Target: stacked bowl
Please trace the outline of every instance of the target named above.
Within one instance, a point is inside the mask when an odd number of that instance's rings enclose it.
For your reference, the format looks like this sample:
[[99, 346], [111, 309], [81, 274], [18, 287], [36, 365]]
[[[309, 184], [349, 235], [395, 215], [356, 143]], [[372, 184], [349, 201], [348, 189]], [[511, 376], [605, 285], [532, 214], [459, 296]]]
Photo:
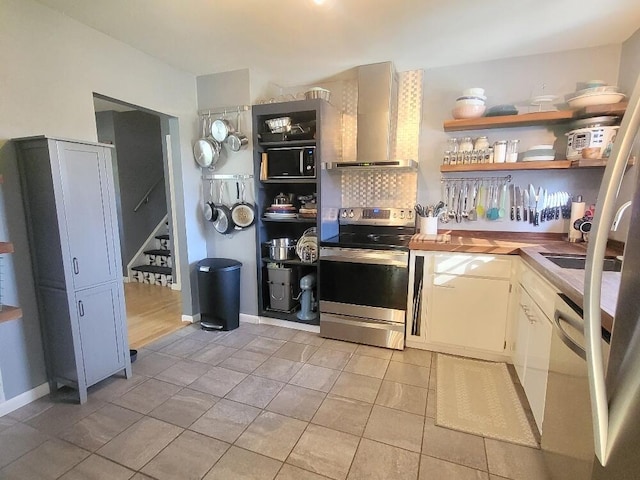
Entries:
[[468, 119], [481, 117], [484, 113], [486, 109], [485, 101], [486, 101], [485, 91], [483, 88], [476, 87], [463, 90], [462, 96], [458, 97], [454, 108], [451, 113], [455, 119]]
[[592, 80], [585, 82], [581, 82], [577, 84], [576, 92], [566, 95], [565, 99], [571, 108], [580, 108], [592, 105], [601, 105], [618, 103], [626, 97], [617, 86], [609, 86], [606, 82], [599, 80]]

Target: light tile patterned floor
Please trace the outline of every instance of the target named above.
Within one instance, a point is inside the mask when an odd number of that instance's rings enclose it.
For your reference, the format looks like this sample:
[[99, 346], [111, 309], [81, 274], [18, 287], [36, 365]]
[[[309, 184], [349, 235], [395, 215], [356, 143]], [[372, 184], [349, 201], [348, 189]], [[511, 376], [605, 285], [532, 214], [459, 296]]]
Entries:
[[112, 378], [91, 389], [88, 403], [82, 406], [43, 398], [0, 419], [0, 479], [51, 479], [78, 480], [93, 479], [318, 480], [327, 479], [460, 480], [546, 479], [540, 451], [435, 426], [435, 370], [430, 352], [409, 349], [399, 352], [324, 339], [315, 334], [265, 325], [244, 324], [233, 332], [205, 332], [192, 325], [140, 350], [132, 379]]

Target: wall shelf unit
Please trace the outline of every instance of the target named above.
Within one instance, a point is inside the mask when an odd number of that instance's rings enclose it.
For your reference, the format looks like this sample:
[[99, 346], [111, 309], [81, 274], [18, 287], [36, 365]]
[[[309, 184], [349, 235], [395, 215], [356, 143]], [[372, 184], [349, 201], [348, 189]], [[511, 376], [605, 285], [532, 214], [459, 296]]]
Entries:
[[[604, 168], [607, 164], [607, 159], [580, 159], [575, 161], [567, 160], [541, 161], [506, 163], [473, 164], [453, 165], [441, 165], [439, 170], [443, 173], [464, 172], [510, 171], [550, 170], [562, 170], [592, 168]], [[629, 167], [635, 164], [635, 158], [631, 158], [628, 164]]]
[[[254, 158], [254, 177], [257, 209], [256, 226], [258, 301], [258, 312], [260, 316], [310, 324], [319, 325], [319, 315], [314, 321], [304, 322], [298, 319], [296, 313], [301, 309], [297, 302], [289, 300], [297, 295], [300, 278], [311, 273], [319, 275], [317, 262], [311, 263], [303, 262], [296, 257], [290, 260], [274, 262], [269, 257], [268, 241], [279, 238], [299, 239], [309, 228], [316, 227], [318, 240], [337, 234], [337, 218], [323, 218], [321, 212], [323, 208], [335, 208], [340, 206], [340, 189], [332, 184], [339, 183], [339, 179], [330, 178], [327, 172], [321, 168], [323, 162], [337, 162], [338, 145], [335, 140], [340, 128], [341, 117], [339, 111], [326, 101], [316, 99], [285, 102], [252, 106]], [[292, 178], [268, 178], [268, 166], [270, 150], [315, 147], [314, 156], [315, 176]], [[301, 205], [299, 198], [316, 194], [317, 218], [270, 218], [265, 216], [277, 196], [283, 193], [292, 196], [296, 211]], [[291, 124], [307, 125], [303, 135], [285, 135], [277, 141], [268, 141], [274, 138], [266, 122], [277, 117], [291, 117]]]
[[595, 116], [611, 115], [622, 116], [626, 110], [627, 102], [622, 102], [617, 104], [599, 105], [590, 106], [575, 110], [566, 110], [543, 112], [539, 112], [516, 115], [485, 117], [470, 119], [466, 119], [448, 120], [444, 121], [443, 127], [445, 132], [501, 128], [505, 128], [552, 125], [569, 123], [573, 120]]
[[[7, 305], [3, 305], [0, 298], [0, 323], [1, 323], [21, 318], [23, 314], [22, 309], [18, 307]], [[14, 252], [14, 248], [12, 243], [8, 242], [0, 242], [0, 255], [5, 254], [10, 254]], [[4, 183], [3, 182], [3, 175], [0, 174], [0, 184]], [[0, 270], [0, 285], [2, 278], [2, 273]], [[0, 263], [0, 268], [2, 268], [1, 261]]]

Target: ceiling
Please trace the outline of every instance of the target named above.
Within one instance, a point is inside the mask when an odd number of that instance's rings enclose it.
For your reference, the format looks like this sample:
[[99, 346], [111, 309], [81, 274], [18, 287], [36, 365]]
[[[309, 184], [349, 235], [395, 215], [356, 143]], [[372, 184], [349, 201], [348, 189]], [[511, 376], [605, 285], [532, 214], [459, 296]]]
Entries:
[[620, 43], [627, 39], [640, 25], [640, 3], [636, 0], [486, 0], [325, 0], [321, 6], [310, 0], [239, 0], [235, 1], [207, 0], [38, 0], [43, 4], [184, 71], [199, 75], [248, 68], [265, 72], [271, 80], [284, 86], [300, 85], [332, 76], [358, 65], [391, 60], [399, 71], [450, 65]]

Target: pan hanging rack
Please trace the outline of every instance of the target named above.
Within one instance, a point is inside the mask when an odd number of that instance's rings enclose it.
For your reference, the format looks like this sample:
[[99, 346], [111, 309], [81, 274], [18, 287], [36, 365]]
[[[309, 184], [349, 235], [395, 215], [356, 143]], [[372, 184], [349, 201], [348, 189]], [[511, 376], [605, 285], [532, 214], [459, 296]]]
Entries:
[[511, 174], [506, 176], [501, 176], [485, 177], [487, 176], [479, 177], [446, 177], [442, 176], [440, 180], [441, 183], [454, 182], [481, 182], [486, 183], [497, 182], [501, 182], [510, 183], [512, 179]]
[[248, 180], [253, 178], [253, 174], [213, 174], [211, 175], [203, 175], [201, 178], [204, 180]]
[[237, 106], [232, 106], [213, 108], [199, 110], [198, 113], [199, 116], [204, 117], [215, 115], [224, 115], [234, 113], [238, 113], [248, 111], [251, 109], [250, 105], [235, 105]]

